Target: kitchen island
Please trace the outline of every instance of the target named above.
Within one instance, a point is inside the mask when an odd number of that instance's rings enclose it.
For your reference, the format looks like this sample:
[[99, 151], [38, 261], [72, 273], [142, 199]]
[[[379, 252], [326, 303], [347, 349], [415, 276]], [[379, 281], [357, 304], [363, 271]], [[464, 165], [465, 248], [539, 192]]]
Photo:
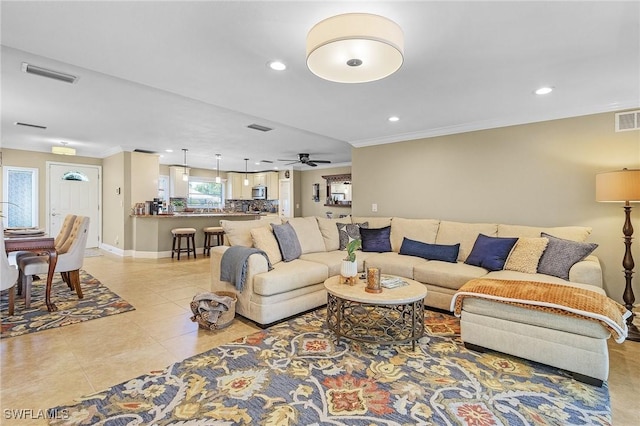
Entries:
[[236, 220], [240, 221], [257, 220], [267, 215], [263, 213], [215, 213], [183, 213], [152, 215], [132, 215], [133, 221], [133, 257], [144, 258], [158, 258], [171, 256], [172, 242], [171, 230], [175, 228], [196, 228], [195, 240], [197, 253], [201, 255], [204, 244], [204, 235], [202, 228], [207, 227], [220, 226], [220, 220]]

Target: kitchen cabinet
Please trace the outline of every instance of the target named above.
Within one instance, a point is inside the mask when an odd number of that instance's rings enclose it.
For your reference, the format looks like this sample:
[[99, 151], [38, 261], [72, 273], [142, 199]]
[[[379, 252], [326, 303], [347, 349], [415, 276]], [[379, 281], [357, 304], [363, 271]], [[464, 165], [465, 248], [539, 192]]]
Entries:
[[279, 200], [279, 172], [268, 172], [266, 177], [267, 195], [268, 200]]
[[253, 182], [253, 176], [250, 174], [246, 175], [249, 181], [249, 185], [245, 186], [244, 184], [245, 174], [243, 173], [227, 173], [227, 185], [226, 198], [228, 199], [243, 200], [252, 199], [252, 194], [251, 190], [254, 185]]
[[267, 183], [267, 173], [256, 173], [254, 174], [253, 175], [253, 185], [251, 186], [268, 186]]
[[[170, 197], [187, 198], [189, 189], [188, 182], [183, 180], [183, 175], [185, 171], [185, 167], [181, 166], [169, 166], [170, 174]], [[187, 167], [187, 173], [189, 170]]]
[[247, 186], [244, 185], [245, 173], [237, 173], [231, 172], [227, 174], [227, 181], [226, 198], [229, 199], [243, 200], [252, 199], [252, 188], [255, 186], [265, 186], [267, 189], [267, 198], [270, 200], [277, 200], [279, 192], [279, 176], [278, 172], [272, 172], [250, 173], [246, 175], [249, 182]]

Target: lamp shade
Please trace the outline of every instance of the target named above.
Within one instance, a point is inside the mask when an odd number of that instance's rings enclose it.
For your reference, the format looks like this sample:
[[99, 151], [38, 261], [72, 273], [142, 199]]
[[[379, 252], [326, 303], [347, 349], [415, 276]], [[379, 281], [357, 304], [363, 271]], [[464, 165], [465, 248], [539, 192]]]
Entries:
[[624, 169], [622, 170], [596, 174], [596, 201], [605, 202], [640, 202], [640, 169]]
[[308, 68], [316, 75], [326, 80], [343, 83], [358, 83], [374, 81], [384, 78], [398, 70], [403, 63], [404, 47], [404, 36], [401, 28], [394, 22], [382, 16], [363, 13], [350, 13], [330, 17], [316, 24], [308, 33], [306, 47]]

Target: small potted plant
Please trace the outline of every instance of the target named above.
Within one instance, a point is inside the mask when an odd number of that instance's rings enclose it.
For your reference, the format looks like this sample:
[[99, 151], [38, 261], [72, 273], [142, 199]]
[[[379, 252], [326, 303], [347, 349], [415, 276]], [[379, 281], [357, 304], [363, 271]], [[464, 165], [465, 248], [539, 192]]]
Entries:
[[361, 247], [361, 239], [354, 239], [348, 243], [346, 247], [347, 255], [343, 260], [341, 266], [341, 275], [346, 278], [354, 278], [357, 274], [357, 268], [356, 255], [355, 251]]

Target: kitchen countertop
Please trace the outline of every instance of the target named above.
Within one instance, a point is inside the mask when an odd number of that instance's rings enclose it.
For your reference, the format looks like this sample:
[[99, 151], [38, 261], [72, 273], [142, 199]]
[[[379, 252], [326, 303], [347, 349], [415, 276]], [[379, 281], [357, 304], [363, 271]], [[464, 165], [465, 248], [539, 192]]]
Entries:
[[237, 212], [226, 213], [222, 212], [207, 212], [203, 213], [187, 212], [179, 212], [171, 214], [147, 215], [131, 215], [132, 217], [143, 218], [174, 218], [197, 217], [231, 217], [238, 216], [242, 217], [251, 216], [265, 216], [268, 214], [265, 212], [247, 212], [249, 213]]

